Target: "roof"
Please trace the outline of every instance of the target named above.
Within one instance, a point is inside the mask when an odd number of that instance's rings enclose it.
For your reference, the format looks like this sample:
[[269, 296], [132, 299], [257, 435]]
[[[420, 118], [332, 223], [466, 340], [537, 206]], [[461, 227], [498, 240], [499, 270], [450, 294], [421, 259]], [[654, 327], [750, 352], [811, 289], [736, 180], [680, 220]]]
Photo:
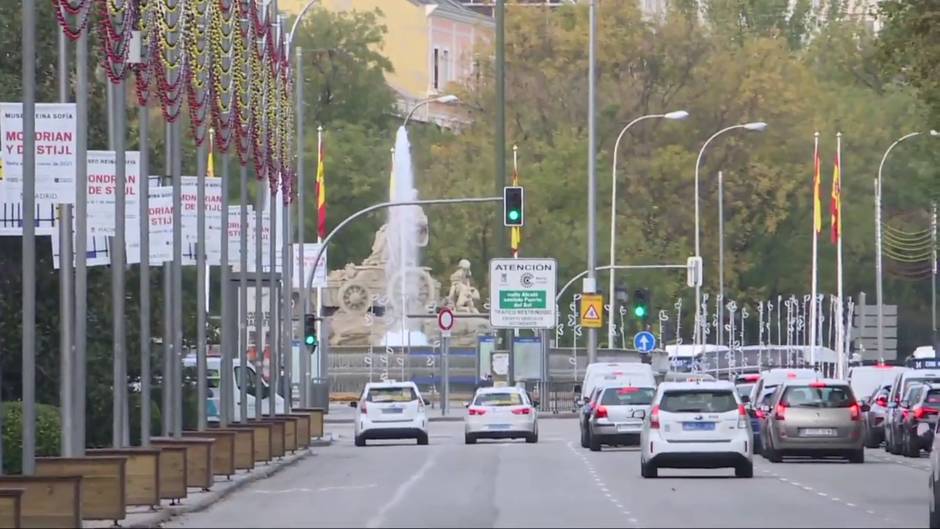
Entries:
[[735, 391], [735, 386], [729, 381], [700, 381], [696, 382], [663, 382], [659, 385], [662, 391], [675, 390], [703, 390], [715, 389]]
[[479, 388], [476, 393], [482, 394], [505, 393], [525, 393], [525, 390], [516, 386], [504, 386], [500, 387], [489, 387]]
[[788, 380], [783, 383], [784, 387], [795, 386], [807, 386], [811, 384], [820, 384], [828, 386], [830, 385], [835, 386], [849, 386], [848, 381], [839, 379], [827, 378], [820, 378], [816, 379], [806, 379]]
[[415, 383], [411, 381], [386, 381], [384, 382], [371, 382], [367, 383], [365, 387], [366, 389], [377, 388], [385, 388], [408, 387], [416, 387]]

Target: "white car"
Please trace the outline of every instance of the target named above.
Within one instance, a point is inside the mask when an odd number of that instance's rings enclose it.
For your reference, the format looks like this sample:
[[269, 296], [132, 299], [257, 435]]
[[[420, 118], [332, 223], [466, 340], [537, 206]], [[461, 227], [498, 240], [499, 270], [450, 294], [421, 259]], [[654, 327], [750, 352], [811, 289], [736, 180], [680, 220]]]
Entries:
[[357, 409], [354, 424], [355, 446], [365, 446], [367, 439], [416, 439], [419, 445], [428, 445], [428, 421], [426, 410], [427, 400], [422, 398], [418, 387], [412, 382], [402, 382], [388, 381], [377, 383], [367, 383], [359, 400], [349, 404]]
[[727, 381], [713, 382], [689, 382], [661, 383], [654, 398], [650, 414], [645, 421], [641, 436], [641, 475], [645, 478], [655, 478], [659, 468], [734, 468], [736, 477], [753, 477], [753, 458], [752, 435], [748, 416], [732, 383]]
[[538, 443], [537, 411], [523, 389], [515, 387], [499, 387], [497, 388], [481, 388], [477, 390], [473, 400], [468, 406], [468, 412], [465, 418], [465, 444], [474, 444], [479, 438], [502, 439], [524, 438], [527, 443]]

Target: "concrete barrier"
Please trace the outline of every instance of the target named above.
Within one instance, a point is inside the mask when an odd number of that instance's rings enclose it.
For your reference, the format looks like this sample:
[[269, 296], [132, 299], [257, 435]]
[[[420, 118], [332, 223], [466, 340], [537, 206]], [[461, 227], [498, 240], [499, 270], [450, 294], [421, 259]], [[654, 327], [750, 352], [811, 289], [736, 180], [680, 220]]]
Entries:
[[35, 476], [73, 476], [77, 475], [82, 477], [81, 489], [82, 520], [112, 520], [116, 523], [126, 517], [126, 487], [127, 477], [126, 468], [127, 458], [122, 456], [89, 456], [70, 458], [58, 457], [36, 458]]
[[215, 442], [212, 447], [213, 458], [213, 462], [212, 466], [214, 475], [223, 475], [230, 479], [235, 472], [235, 432], [214, 429], [210, 431], [183, 431], [183, 438], [198, 438], [211, 439]]
[[23, 489], [9, 488], [4, 488], [0, 490], [0, 528], [7, 529], [7, 528], [18, 529], [22, 526], [22, 501]]
[[25, 528], [76, 528], [81, 526], [82, 514], [82, 477], [77, 475], [71, 476], [0, 476], [0, 488], [9, 489], [18, 489], [22, 491], [20, 503], [21, 526]]
[[161, 450], [157, 448], [132, 447], [121, 449], [91, 449], [86, 451], [87, 456], [121, 456], [127, 458], [126, 469], [126, 504], [130, 506], [159, 506], [161, 501], [160, 490], [160, 460]]
[[224, 428], [218, 427], [211, 427], [209, 432], [221, 431], [225, 431], [234, 433], [234, 468], [237, 470], [250, 470], [254, 468], [254, 429], [246, 426], [242, 426], [237, 423]]
[[209, 491], [214, 482], [212, 465], [213, 461], [212, 447], [215, 440], [198, 438], [171, 438], [162, 437], [152, 438], [151, 444], [158, 447], [169, 446], [180, 446], [186, 448], [186, 486]]
[[292, 408], [292, 413], [307, 413], [310, 417], [310, 434], [311, 438], [322, 438], [324, 434], [324, 421], [325, 409], [312, 407], [310, 408]]

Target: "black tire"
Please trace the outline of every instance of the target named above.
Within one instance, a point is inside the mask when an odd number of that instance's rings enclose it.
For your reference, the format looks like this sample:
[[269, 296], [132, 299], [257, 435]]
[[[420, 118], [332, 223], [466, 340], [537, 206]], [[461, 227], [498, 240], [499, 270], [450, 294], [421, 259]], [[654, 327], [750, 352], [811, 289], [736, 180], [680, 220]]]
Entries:
[[525, 439], [526, 443], [531, 444], [539, 443], [538, 442], [538, 433], [536, 430], [536, 432], [532, 434], [528, 434]]
[[865, 460], [865, 453], [864, 448], [860, 448], [849, 453], [849, 462], [855, 464], [863, 464]]
[[917, 441], [909, 430], [905, 429], [904, 435], [902, 439], [902, 452], [904, 456], [912, 458], [920, 458], [920, 448], [917, 444]]
[[641, 476], [644, 478], [658, 478], [658, 470], [657, 466], [653, 463], [641, 463]]
[[903, 447], [899, 441], [898, 443], [897, 434], [891, 435], [891, 440], [888, 444], [888, 452], [894, 455], [902, 455]]
[[417, 444], [420, 445], [428, 445], [429, 443], [429, 439], [427, 434], [419, 434], [417, 438]]
[[588, 430], [582, 426], [581, 429], [580, 440], [582, 448], [589, 448], [590, 444], [589, 443]]
[[600, 440], [594, 436], [591, 436], [590, 441], [590, 450], [593, 452], [597, 452], [601, 451], [602, 447]]
[[740, 478], [753, 478], [753, 463], [749, 461], [748, 462], [740, 464], [735, 467], [735, 477]]
[[476, 444], [477, 440], [475, 436], [471, 434], [467, 433], [465, 435], [465, 444]]
[[783, 459], [781, 453], [773, 448], [773, 446], [768, 443], [764, 448], [764, 456], [769, 462], [774, 463], [782, 463]]
[[366, 446], [366, 442], [365, 438], [360, 435], [355, 437], [355, 441], [354, 442], [356, 447], [362, 447]]
[[870, 430], [866, 428], [864, 436], [864, 446], [867, 448], [872, 448], [872, 449], [880, 447], [881, 442], [875, 439], [873, 434]]

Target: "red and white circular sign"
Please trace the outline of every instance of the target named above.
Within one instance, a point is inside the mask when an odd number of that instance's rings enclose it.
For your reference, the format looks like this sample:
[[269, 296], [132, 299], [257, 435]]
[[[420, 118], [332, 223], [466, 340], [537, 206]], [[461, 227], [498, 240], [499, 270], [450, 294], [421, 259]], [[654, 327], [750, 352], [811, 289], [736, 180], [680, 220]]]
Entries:
[[447, 331], [451, 330], [454, 324], [454, 316], [452, 311], [448, 308], [444, 308], [439, 311], [437, 319], [439, 328], [442, 331]]

